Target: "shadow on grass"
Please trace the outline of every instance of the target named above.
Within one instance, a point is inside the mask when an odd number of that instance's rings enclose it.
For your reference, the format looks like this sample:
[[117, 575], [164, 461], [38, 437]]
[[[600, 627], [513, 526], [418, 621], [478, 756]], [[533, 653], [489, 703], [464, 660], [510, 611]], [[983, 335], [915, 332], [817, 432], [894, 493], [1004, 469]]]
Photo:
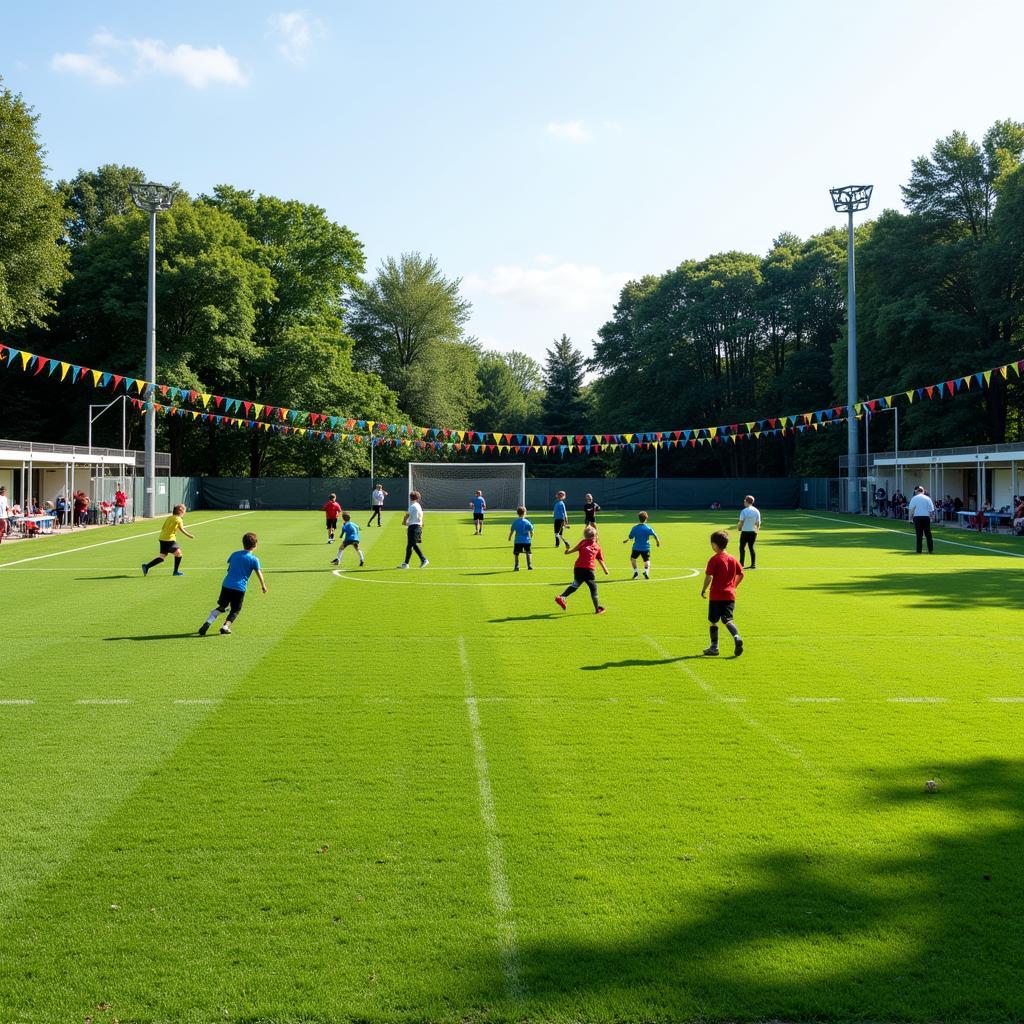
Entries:
[[830, 580], [789, 588], [872, 600], [884, 595], [915, 599], [914, 606], [944, 609], [972, 608], [982, 605], [1024, 607], [1024, 590], [1018, 585], [1020, 568], [1012, 564], [974, 569], [952, 569], [936, 571], [935, 566], [941, 566], [941, 562], [926, 554], [918, 555], [912, 552], [912, 556], [923, 571], [909, 571], [902, 569], [873, 576]]
[[74, 581], [97, 581], [123, 579], [142, 579], [141, 575], [138, 573], [127, 574], [127, 573], [118, 574], [97, 576], [86, 576], [76, 577]]
[[[820, 842], [769, 828], [765, 854], [731, 865], [725, 875], [699, 888], [691, 881], [667, 911], [618, 908], [628, 925], [610, 909], [615, 928], [604, 931], [600, 919], [522, 944], [518, 955], [524, 1002], [512, 1005], [500, 992], [481, 993], [481, 1004], [491, 1003], [497, 1020], [507, 1013], [525, 1019], [785, 1020], [1014, 1022], [1024, 1019], [1024, 883], [1019, 866], [1024, 849], [1024, 760], [982, 759], [944, 766], [913, 765], [864, 781], [864, 805], [844, 810], [873, 818], [876, 841], [850, 850], [824, 820]], [[565, 900], [580, 892], [578, 861], [566, 866]], [[936, 794], [925, 794], [922, 781], [938, 773], [944, 782]], [[676, 871], [692, 878], [687, 856], [679, 856]], [[883, 838], [888, 821], [898, 823], [894, 838]]]
[[127, 636], [107, 637], [103, 641], [154, 641], [189, 638], [192, 639], [201, 639], [197, 631], [194, 630], [189, 632]]
[[560, 618], [564, 616], [564, 612], [560, 612], [556, 613], [537, 613], [519, 616], [511, 616], [492, 619], [488, 622], [495, 623], [520, 622]]
[[579, 666], [583, 671], [598, 671], [617, 668], [642, 667], [652, 667], [673, 664], [681, 661], [694, 660], [708, 660], [707, 656], [697, 653], [666, 658], [644, 659], [626, 659], [618, 661], [609, 661], [599, 664]]

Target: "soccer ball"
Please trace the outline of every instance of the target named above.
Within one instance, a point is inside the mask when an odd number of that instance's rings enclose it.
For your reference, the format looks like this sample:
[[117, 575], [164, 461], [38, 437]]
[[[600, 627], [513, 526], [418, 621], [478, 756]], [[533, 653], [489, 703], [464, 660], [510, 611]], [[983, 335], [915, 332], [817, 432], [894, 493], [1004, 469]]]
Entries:
[[925, 788], [927, 792], [936, 792], [938, 789], [938, 782], [932, 779], [928, 779], [925, 784]]

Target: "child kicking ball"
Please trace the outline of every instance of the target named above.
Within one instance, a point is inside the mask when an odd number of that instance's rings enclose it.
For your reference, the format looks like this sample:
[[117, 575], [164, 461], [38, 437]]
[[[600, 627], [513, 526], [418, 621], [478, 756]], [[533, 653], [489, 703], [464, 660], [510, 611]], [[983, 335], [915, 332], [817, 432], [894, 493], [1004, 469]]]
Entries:
[[710, 541], [714, 554], [707, 564], [705, 577], [701, 593], [702, 600], [710, 589], [708, 615], [710, 635], [710, 646], [702, 652], [705, 656], [719, 656], [718, 639], [719, 632], [718, 621], [722, 622], [733, 638], [735, 646], [734, 654], [738, 658], [743, 652], [744, 645], [733, 620], [737, 587], [744, 579], [744, 570], [738, 561], [726, 552], [729, 541], [728, 531], [720, 530], [711, 534]]
[[597, 539], [597, 529], [592, 526], [586, 526], [583, 532], [583, 538], [574, 546], [565, 550], [566, 555], [577, 552], [578, 556], [574, 566], [574, 580], [561, 595], [555, 597], [555, 601], [562, 609], [566, 609], [566, 599], [585, 583], [590, 591], [596, 614], [604, 614], [605, 608], [599, 604], [598, 590], [595, 578], [595, 565], [600, 564], [605, 575], [610, 574], [603, 558], [603, 554]]
[[227, 620], [220, 630], [220, 634], [231, 635], [231, 625], [237, 618], [242, 608], [250, 575], [255, 571], [263, 593], [267, 594], [267, 588], [259, 560], [254, 553], [258, 544], [257, 535], [251, 532], [245, 534], [242, 539], [243, 549], [232, 553], [227, 560], [228, 570], [223, 582], [217, 604], [198, 631], [199, 635], [204, 636], [220, 615], [228, 611]]
[[360, 531], [358, 525], [351, 521], [351, 516], [347, 512], [342, 515], [343, 524], [341, 530], [342, 540], [336, 558], [332, 560], [332, 564], [340, 565], [345, 550], [350, 547], [354, 548], [358, 556], [360, 566], [364, 566], [364, 558], [360, 546]]

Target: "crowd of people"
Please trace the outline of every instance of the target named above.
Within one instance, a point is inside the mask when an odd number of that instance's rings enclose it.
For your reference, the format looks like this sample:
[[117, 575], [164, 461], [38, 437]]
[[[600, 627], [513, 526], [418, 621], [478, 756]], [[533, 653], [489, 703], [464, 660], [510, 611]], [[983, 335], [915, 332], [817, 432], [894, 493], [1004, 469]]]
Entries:
[[33, 538], [57, 526], [69, 526], [73, 528], [85, 528], [92, 522], [103, 524], [120, 524], [128, 521], [128, 497], [123, 486], [119, 484], [112, 501], [101, 501], [95, 510], [88, 494], [80, 490], [73, 491], [70, 498], [61, 493], [51, 502], [33, 498], [26, 500], [25, 504], [11, 502], [6, 487], [0, 487], [0, 542], [15, 530], [19, 530], [23, 538]]

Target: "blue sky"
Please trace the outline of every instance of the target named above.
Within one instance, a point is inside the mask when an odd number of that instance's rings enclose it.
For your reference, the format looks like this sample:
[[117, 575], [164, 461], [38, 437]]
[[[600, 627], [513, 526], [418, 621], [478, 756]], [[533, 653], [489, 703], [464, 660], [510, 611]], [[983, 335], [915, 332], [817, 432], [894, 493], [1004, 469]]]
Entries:
[[563, 331], [587, 351], [625, 280], [729, 248], [763, 252], [783, 229], [805, 235], [839, 222], [826, 190], [836, 184], [870, 182], [876, 186], [872, 213], [898, 205], [911, 160], [957, 127], [978, 138], [996, 118], [1024, 119], [1024, 77], [1019, 73], [1024, 4], [998, 2], [728, 3], [397, 3], [178, 2], [162, 6], [100, 1], [90, 4], [45, 1], [6, 6], [0, 36], [0, 72], [36, 109], [54, 178], [110, 161], [139, 165], [155, 180], [178, 180], [193, 193], [223, 182], [318, 204], [360, 234], [371, 271], [383, 257], [412, 249], [436, 255], [447, 275], [461, 277], [475, 310], [470, 330], [492, 348], [518, 348], [538, 356]]

